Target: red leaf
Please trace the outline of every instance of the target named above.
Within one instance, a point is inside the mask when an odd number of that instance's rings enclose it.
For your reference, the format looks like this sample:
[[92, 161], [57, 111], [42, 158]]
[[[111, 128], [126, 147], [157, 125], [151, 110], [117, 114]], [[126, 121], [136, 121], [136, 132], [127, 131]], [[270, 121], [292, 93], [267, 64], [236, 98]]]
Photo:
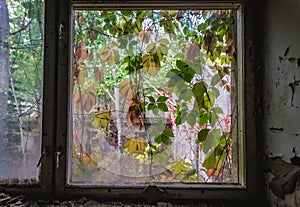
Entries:
[[75, 53], [76, 61], [79, 61], [80, 59], [84, 59], [88, 57], [89, 55], [88, 51], [84, 50], [84, 40], [80, 40], [78, 43], [78, 45]]

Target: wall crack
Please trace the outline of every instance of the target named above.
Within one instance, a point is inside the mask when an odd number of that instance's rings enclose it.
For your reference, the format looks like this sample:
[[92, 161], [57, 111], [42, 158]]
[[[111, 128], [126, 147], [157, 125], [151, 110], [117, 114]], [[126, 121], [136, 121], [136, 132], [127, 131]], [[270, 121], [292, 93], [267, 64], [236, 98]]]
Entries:
[[296, 86], [299, 86], [300, 84], [300, 80], [294, 80], [294, 82], [290, 83], [289, 84], [290, 89], [291, 87], [292, 93], [291, 102], [291, 106], [294, 107], [298, 108], [298, 107], [294, 105], [294, 100], [295, 90]]
[[268, 128], [272, 131], [278, 131], [283, 132], [285, 130], [283, 128], [271, 127], [272, 128]]

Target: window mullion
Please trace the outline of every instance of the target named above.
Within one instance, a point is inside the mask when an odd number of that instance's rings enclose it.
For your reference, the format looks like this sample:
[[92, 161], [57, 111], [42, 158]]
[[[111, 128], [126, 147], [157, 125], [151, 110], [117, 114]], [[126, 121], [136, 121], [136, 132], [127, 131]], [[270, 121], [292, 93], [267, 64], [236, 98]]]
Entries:
[[55, 149], [54, 160], [55, 166], [55, 191], [57, 195], [62, 195], [64, 191], [65, 187], [66, 170], [67, 150], [66, 150], [68, 127], [67, 123], [68, 119], [67, 117], [68, 115], [68, 88], [69, 66], [70, 68], [69, 60], [70, 54], [69, 50], [70, 22], [70, 11], [69, 2], [66, 0], [60, 0], [58, 4], [59, 12], [59, 18], [57, 24], [58, 47], [58, 51], [57, 56], [58, 64], [57, 71], [58, 69], [57, 80], [57, 125], [56, 129], [57, 129]]

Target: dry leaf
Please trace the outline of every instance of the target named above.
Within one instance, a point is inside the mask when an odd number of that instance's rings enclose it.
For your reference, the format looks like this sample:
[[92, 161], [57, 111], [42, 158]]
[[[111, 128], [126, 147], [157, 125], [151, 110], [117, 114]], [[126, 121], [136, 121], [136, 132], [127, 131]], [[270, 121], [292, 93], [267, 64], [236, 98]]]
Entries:
[[186, 53], [186, 60], [189, 61], [193, 60], [197, 57], [199, 57], [200, 52], [200, 48], [198, 43], [194, 43], [190, 44], [190, 45]]
[[212, 52], [213, 49], [215, 44], [215, 39], [214, 34], [210, 31], [206, 31], [205, 35], [204, 36], [204, 41], [202, 47], [208, 52], [206, 53], [211, 52]]
[[151, 37], [152, 30], [148, 28], [146, 31], [142, 30], [139, 32], [139, 37], [142, 42], [147, 43], [150, 41]]

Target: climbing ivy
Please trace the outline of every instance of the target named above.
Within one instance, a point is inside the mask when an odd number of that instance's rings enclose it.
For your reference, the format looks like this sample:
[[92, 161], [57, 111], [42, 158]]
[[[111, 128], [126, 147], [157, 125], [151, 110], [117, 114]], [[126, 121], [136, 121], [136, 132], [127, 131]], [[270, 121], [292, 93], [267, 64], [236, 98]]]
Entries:
[[[150, 157], [151, 163], [155, 160], [154, 156], [165, 156], [159, 160], [170, 159], [164, 162], [169, 163], [169, 168], [175, 175], [180, 177], [179, 181], [199, 181], [199, 171], [205, 171], [208, 178], [221, 179], [224, 170], [230, 168], [232, 137], [230, 112], [225, 113], [223, 108], [217, 105], [216, 101], [222, 92], [231, 94], [231, 75], [232, 60], [236, 58], [236, 51], [234, 33], [235, 22], [234, 11], [226, 10], [125, 10], [121, 11], [78, 11], [74, 13], [76, 19], [74, 41], [73, 94], [73, 102], [77, 111], [88, 114], [88, 122], [102, 133], [114, 140], [112, 145], [123, 153], [127, 153], [139, 160]], [[189, 161], [185, 161], [181, 158], [173, 161], [168, 154], [163, 152], [178, 139], [178, 129], [188, 127], [196, 131], [196, 135], [192, 138], [205, 157], [198, 165], [203, 167], [199, 170]], [[127, 112], [127, 125], [138, 125], [137, 131], [146, 131], [141, 137], [134, 138], [125, 134], [121, 143], [120, 135], [116, 116], [121, 116], [116, 112], [124, 108]], [[150, 124], [149, 113], [155, 116], [162, 113], [168, 116], [168, 124], [158, 121]], [[82, 137], [78, 144], [80, 148], [79, 154], [85, 152]], [[73, 120], [84, 121], [86, 116], [82, 115]], [[151, 124], [158, 128], [154, 131], [147, 131]], [[124, 101], [123, 106], [117, 106], [118, 99]]]

